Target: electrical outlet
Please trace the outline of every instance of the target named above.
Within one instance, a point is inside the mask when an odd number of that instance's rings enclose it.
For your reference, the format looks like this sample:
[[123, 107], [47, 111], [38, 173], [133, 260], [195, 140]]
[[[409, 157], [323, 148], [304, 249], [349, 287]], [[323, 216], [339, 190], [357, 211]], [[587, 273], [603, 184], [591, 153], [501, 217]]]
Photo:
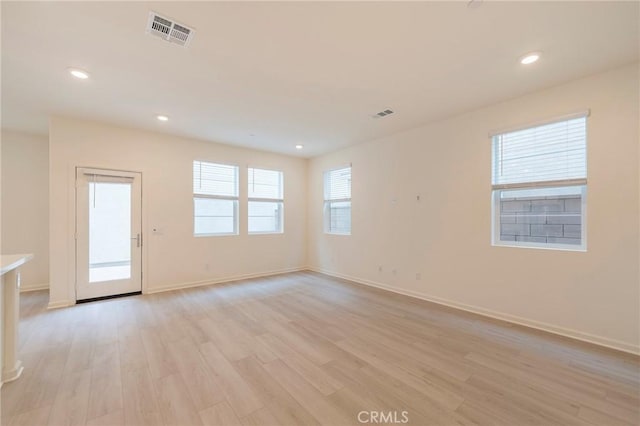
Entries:
[[378, 269], [379, 272], [383, 272], [383, 267], [381, 266], [379, 266]]

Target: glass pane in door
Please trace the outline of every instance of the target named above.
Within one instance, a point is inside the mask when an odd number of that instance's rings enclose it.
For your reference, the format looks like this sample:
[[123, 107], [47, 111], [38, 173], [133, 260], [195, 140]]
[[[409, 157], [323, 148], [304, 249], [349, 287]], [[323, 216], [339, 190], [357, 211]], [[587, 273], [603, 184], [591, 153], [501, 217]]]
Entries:
[[124, 279], [130, 279], [131, 273], [131, 183], [91, 182], [89, 186], [89, 282], [93, 283]]

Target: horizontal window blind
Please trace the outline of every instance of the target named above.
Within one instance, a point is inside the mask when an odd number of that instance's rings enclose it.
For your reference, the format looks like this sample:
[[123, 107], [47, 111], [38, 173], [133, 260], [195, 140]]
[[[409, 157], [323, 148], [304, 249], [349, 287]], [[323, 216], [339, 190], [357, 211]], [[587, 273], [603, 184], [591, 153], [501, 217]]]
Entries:
[[194, 232], [195, 236], [219, 235], [232, 235], [237, 234], [238, 226], [238, 203], [239, 181], [239, 168], [235, 166], [197, 161], [193, 161], [194, 218]]
[[344, 168], [326, 171], [324, 174], [324, 189], [325, 193], [324, 196], [325, 200], [345, 200], [351, 198], [351, 167]]
[[587, 182], [586, 125], [588, 112], [557, 118], [553, 121], [534, 124], [527, 128], [514, 128], [494, 133], [492, 139], [493, 234], [491, 242], [495, 245], [560, 249], [567, 250], [586, 250], [585, 214]]
[[324, 172], [324, 222], [325, 232], [329, 233], [350, 235], [351, 231], [351, 167], [329, 170]]
[[493, 136], [493, 160], [492, 181], [493, 187], [526, 183], [537, 183], [567, 181], [586, 181], [586, 116], [547, 124]]
[[283, 173], [280, 171], [252, 168], [248, 168], [248, 197], [251, 199], [267, 199], [278, 200], [283, 199]]
[[193, 188], [194, 194], [215, 196], [222, 197], [238, 197], [238, 167], [230, 165], [218, 164], [199, 161], [194, 161], [193, 166]]

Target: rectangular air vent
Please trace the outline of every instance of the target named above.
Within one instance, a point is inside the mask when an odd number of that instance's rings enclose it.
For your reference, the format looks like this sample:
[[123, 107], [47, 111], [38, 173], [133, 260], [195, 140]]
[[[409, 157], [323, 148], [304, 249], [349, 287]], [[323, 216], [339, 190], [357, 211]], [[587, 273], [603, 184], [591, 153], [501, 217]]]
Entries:
[[386, 109], [384, 110], [379, 112], [373, 115], [372, 117], [378, 119], [376, 118], [381, 118], [394, 113], [394, 111], [390, 109]]
[[165, 17], [161, 16], [154, 12], [150, 12], [146, 30], [150, 34], [157, 36], [167, 41], [186, 47], [193, 37], [195, 33], [194, 29], [185, 26]]

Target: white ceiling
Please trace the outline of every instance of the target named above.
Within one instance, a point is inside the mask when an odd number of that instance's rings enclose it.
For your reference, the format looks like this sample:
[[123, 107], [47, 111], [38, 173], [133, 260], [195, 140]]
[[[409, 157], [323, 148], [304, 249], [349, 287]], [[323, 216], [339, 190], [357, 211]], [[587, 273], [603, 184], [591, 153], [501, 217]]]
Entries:
[[[46, 133], [49, 114], [75, 116], [202, 139], [309, 157], [389, 134], [441, 118], [638, 60], [639, 2], [486, 2], [474, 10], [462, 2], [355, 3], [141, 2], [2, 2], [2, 126], [30, 132]], [[191, 45], [185, 49], [145, 34], [145, 27], [150, 9], [197, 29]], [[528, 67], [520, 65], [517, 58], [530, 51], [543, 51], [542, 60]], [[71, 78], [66, 70], [70, 65], [88, 70], [92, 77], [85, 82]], [[396, 113], [381, 120], [369, 116], [390, 106]], [[170, 121], [163, 123], [156, 121], [155, 114], [168, 114]], [[305, 144], [303, 151], [295, 151], [294, 144]]]

